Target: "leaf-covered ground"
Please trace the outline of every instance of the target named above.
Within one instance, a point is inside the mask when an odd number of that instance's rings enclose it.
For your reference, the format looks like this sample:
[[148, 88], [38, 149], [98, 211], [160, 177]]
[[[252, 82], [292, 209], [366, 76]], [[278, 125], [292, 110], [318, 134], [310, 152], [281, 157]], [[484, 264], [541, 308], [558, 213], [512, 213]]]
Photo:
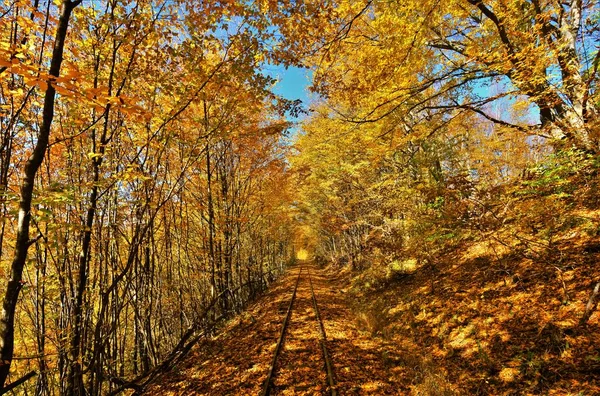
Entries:
[[[380, 275], [372, 268], [355, 278], [351, 290], [356, 299], [354, 305], [364, 328], [378, 338], [396, 343], [403, 367], [413, 367], [413, 393], [433, 395], [447, 393], [477, 395], [600, 395], [600, 312], [596, 311], [584, 327], [579, 324], [594, 285], [599, 281], [600, 237], [585, 232], [586, 223], [600, 224], [600, 210], [577, 210], [570, 211], [570, 218], [587, 219], [569, 227], [561, 226], [550, 247], [536, 248], [534, 234], [514, 231], [517, 224], [530, 224], [534, 222], [508, 223], [493, 233], [486, 233], [439, 254], [433, 262], [402, 273]], [[406, 362], [410, 351], [418, 351], [425, 359]]]
[[[297, 267], [280, 280], [260, 299], [216, 337], [203, 341], [183, 364], [165, 375], [147, 390], [147, 394], [184, 395], [258, 395], [268, 373], [276, 344], [298, 271]], [[317, 300], [327, 335], [329, 353], [333, 362], [339, 395], [378, 395], [403, 393], [408, 390], [404, 367], [393, 364], [401, 358], [394, 344], [371, 336], [368, 332], [358, 330], [357, 317], [349, 307], [347, 288], [349, 277], [309, 265]], [[274, 380], [275, 388], [273, 394], [288, 395], [303, 395], [328, 394], [324, 365], [318, 342], [318, 326], [312, 306], [308, 277], [302, 274], [285, 343], [279, 359]]]
[[[303, 264], [311, 268], [315, 290], [325, 327], [340, 395], [374, 395], [397, 394], [430, 395], [600, 395], [600, 312], [595, 312], [584, 327], [578, 324], [593, 287], [599, 278], [600, 237], [586, 232], [587, 226], [600, 223], [600, 211], [578, 208], [569, 215], [588, 220], [559, 227], [550, 248], [537, 249], [535, 243], [524, 244], [523, 235], [533, 241], [533, 235], [515, 227], [519, 224], [533, 224], [531, 220], [518, 223], [509, 222], [492, 233], [485, 233], [439, 253], [434, 263], [420, 264], [403, 272], [390, 273], [374, 266], [359, 274], [333, 268], [319, 269], [313, 264]], [[204, 341], [182, 365], [166, 375], [147, 394], [258, 395], [267, 374], [299, 267], [295, 267], [271, 287], [270, 291], [214, 338]], [[307, 278], [302, 275], [287, 337], [276, 372], [274, 394], [287, 395], [327, 394], [324, 364], [318, 346], [318, 331]]]

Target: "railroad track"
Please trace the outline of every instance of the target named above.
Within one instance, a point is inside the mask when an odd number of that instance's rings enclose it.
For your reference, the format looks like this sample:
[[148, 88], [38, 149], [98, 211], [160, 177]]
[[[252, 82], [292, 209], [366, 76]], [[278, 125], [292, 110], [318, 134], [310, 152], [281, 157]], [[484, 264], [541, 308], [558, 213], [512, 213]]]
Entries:
[[277, 374], [278, 364], [278, 359], [285, 341], [287, 331], [295, 304], [298, 287], [302, 277], [302, 273], [306, 270], [306, 274], [310, 287], [312, 305], [315, 315], [317, 324], [319, 328], [319, 338], [314, 342], [318, 342], [322, 355], [324, 366], [323, 366], [326, 373], [328, 389], [328, 395], [337, 396], [332, 362], [326, 346], [326, 334], [325, 329], [318, 306], [314, 290], [310, 269], [303, 266], [299, 270], [286, 314], [284, 318], [278, 341], [274, 353], [273, 358], [268, 375], [263, 385], [261, 396], [268, 396], [273, 388], [273, 381]]

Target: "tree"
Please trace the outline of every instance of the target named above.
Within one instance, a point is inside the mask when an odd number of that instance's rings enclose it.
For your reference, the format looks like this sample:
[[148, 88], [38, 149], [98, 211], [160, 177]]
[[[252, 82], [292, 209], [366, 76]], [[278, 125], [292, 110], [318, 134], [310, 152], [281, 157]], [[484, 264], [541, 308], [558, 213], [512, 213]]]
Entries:
[[[438, 116], [442, 124], [463, 111], [473, 112], [501, 126], [509, 126], [527, 134], [538, 134], [595, 153], [599, 151], [596, 118], [599, 109], [597, 95], [599, 54], [598, 49], [598, 2], [576, 0], [559, 3], [546, 1], [456, 0], [447, 2], [428, 1], [404, 2], [371, 1], [339, 4], [329, 20], [335, 28], [322, 29], [327, 36], [313, 47], [315, 55], [306, 64], [315, 68], [315, 90], [346, 107], [338, 109], [346, 120], [356, 123], [373, 122], [387, 117], [395, 119], [396, 129], [411, 128], [423, 120]], [[507, 101], [523, 101], [529, 108], [528, 116], [516, 123], [490, 114], [489, 109], [494, 102]], [[310, 34], [317, 34], [308, 21], [305, 26]], [[494, 84], [502, 89], [492, 93], [488, 88]], [[538, 113], [539, 123], [529, 121]]]
[[0, 317], [0, 386], [4, 386], [9, 373], [14, 351], [14, 332], [15, 312], [19, 297], [19, 293], [23, 285], [22, 276], [29, 248], [33, 242], [30, 239], [31, 206], [36, 175], [46, 154], [54, 115], [56, 92], [55, 81], [60, 75], [61, 68], [69, 24], [72, 12], [82, 1], [63, 0], [61, 4], [60, 15], [57, 26], [54, 45], [48, 73], [49, 78], [45, 83], [46, 90], [43, 104], [42, 119], [34, 148], [23, 168], [23, 178], [20, 190], [19, 217], [10, 278], [2, 302], [2, 313]]
[[[290, 227], [283, 219], [287, 217], [287, 173], [281, 141], [289, 124], [281, 118], [285, 103], [269, 91], [274, 80], [260, 72], [273, 32], [256, 29], [267, 21], [252, 3], [110, 0], [83, 7], [65, 0], [61, 15], [50, 1], [43, 8], [39, 3], [9, 2], [2, 6], [0, 54], [0, 180], [2, 220], [0, 254], [16, 246], [5, 306], [0, 335], [3, 339], [4, 383], [9, 373], [24, 378], [12, 384], [22, 384], [32, 370], [39, 372], [35, 394], [105, 394], [128, 388], [137, 389], [182, 356], [204, 334], [209, 334], [220, 320], [233, 314], [265, 288], [291, 256]], [[49, 42], [58, 21], [53, 57], [48, 55]], [[21, 203], [14, 192], [21, 183]], [[0, 271], [12, 267], [3, 260]], [[24, 168], [24, 177], [14, 172]]]

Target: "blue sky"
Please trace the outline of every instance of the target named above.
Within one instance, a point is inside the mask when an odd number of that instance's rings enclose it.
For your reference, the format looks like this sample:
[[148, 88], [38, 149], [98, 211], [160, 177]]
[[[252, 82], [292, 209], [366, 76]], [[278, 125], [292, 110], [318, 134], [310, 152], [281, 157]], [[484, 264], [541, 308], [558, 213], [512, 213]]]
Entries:
[[[281, 66], [276, 66], [268, 65], [263, 70], [264, 73], [273, 77], [278, 81], [274, 87], [273, 92], [287, 99], [292, 100], [300, 99], [302, 102], [302, 107], [308, 111], [311, 98], [311, 94], [307, 91], [312, 79], [310, 70], [306, 69], [302, 69], [295, 67], [288, 67], [287, 69]], [[299, 130], [298, 124], [307, 116], [301, 114], [299, 118], [294, 118], [288, 115], [288, 120], [297, 124], [289, 129], [290, 137], [294, 140]]]
[[277, 79], [278, 81], [273, 90], [275, 93], [280, 95], [287, 99], [292, 100], [301, 99], [304, 106], [307, 110], [310, 100], [310, 93], [307, 91], [311, 81], [311, 72], [307, 69], [302, 69], [295, 67], [290, 67], [286, 69], [280, 66], [266, 66], [264, 72], [267, 74]]

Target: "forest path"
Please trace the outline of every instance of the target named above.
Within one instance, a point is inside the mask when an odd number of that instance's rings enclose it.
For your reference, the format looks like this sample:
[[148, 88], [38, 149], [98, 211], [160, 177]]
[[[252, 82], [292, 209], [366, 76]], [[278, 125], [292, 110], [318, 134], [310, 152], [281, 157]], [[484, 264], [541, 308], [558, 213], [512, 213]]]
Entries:
[[380, 339], [371, 337], [358, 331], [356, 317], [351, 308], [344, 289], [348, 285], [345, 276], [328, 269], [320, 269], [311, 262], [301, 262], [273, 285], [267, 293], [252, 305], [216, 337], [202, 341], [186, 361], [158, 380], [156, 384], [149, 388], [147, 394], [188, 395], [260, 395], [269, 371], [275, 349], [301, 266], [305, 268], [299, 281], [297, 293], [285, 340], [275, 370], [271, 395], [310, 395], [329, 394], [323, 355], [319, 345], [319, 325], [313, 308], [308, 275], [309, 270], [327, 338], [327, 347], [333, 366], [338, 395], [379, 395], [408, 393], [408, 384], [402, 384], [402, 368], [388, 364], [393, 357], [395, 348]]

